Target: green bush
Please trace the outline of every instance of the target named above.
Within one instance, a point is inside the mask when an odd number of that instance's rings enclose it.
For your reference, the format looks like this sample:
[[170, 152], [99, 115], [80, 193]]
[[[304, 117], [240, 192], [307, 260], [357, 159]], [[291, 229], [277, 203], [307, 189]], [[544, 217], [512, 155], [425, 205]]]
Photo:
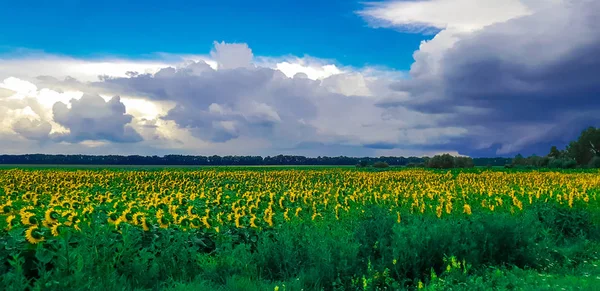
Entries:
[[550, 158], [548, 165], [549, 168], [570, 169], [577, 167], [577, 163], [574, 159], [566, 158]]
[[378, 161], [379, 162], [375, 162], [373, 165], [374, 168], [388, 168], [389, 166], [390, 165], [386, 162]]
[[600, 156], [594, 156], [590, 161], [588, 165], [588, 167], [593, 168], [600, 168]]

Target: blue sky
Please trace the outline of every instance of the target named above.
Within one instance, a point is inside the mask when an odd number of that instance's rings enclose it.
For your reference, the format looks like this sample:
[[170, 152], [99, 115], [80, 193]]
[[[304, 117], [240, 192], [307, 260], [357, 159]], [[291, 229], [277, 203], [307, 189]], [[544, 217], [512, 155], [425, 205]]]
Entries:
[[408, 70], [413, 61], [412, 54], [419, 46], [420, 41], [429, 39], [432, 35], [402, 33], [389, 29], [373, 29], [355, 12], [365, 7], [360, 2], [348, 0], [336, 0], [320, 1], [316, 0], [298, 1], [265, 0], [255, 1], [230, 0], [214, 1], [161, 1], [157, 0], [141, 1], [86, 1], [65, 0], [61, 1], [10, 1], [3, 4], [3, 15], [0, 19], [0, 26], [9, 28], [0, 30], [0, 38], [5, 50], [20, 48], [36, 49], [51, 53], [83, 57], [95, 57], [108, 55], [138, 58], [157, 52], [188, 54], [210, 51], [213, 41], [238, 42], [247, 43], [257, 55], [278, 56], [290, 54], [298, 56], [309, 55], [332, 60], [351, 66], [384, 66], [400, 70]]
[[383, 0], [367, 3], [351, 0], [309, 1], [7, 1], [1, 4], [0, 31], [0, 149], [6, 153], [161, 154], [238, 155], [297, 154], [311, 156], [419, 156], [446, 153], [476, 156], [513, 156], [519, 153], [544, 155], [553, 144], [562, 148], [588, 126], [600, 126], [600, 55], [600, 21], [600, 0]]

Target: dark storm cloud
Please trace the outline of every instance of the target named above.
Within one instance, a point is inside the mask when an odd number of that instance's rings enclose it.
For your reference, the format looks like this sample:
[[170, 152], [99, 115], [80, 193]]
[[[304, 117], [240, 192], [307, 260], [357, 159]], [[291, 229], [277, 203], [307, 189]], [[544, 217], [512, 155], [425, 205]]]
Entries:
[[600, 1], [579, 1], [564, 4], [540, 11], [534, 14], [487, 27], [471, 35], [462, 38], [451, 48], [446, 51], [440, 61], [440, 70], [420, 72], [411, 79], [398, 82], [392, 88], [410, 95], [409, 101], [381, 102], [380, 106], [390, 108], [400, 104], [425, 113], [448, 113], [453, 117], [446, 121], [457, 126], [471, 127], [470, 132], [480, 142], [491, 144], [498, 143], [504, 144], [498, 153], [517, 151], [525, 147], [550, 140], [562, 141], [565, 136], [572, 139], [585, 126], [600, 125], [600, 40], [600, 22], [596, 21], [600, 13]]

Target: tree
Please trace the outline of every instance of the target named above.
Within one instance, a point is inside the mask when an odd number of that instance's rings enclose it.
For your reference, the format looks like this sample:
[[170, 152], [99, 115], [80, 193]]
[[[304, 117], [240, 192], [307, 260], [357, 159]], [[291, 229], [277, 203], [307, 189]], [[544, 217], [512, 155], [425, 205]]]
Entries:
[[584, 130], [576, 141], [572, 141], [567, 147], [567, 152], [570, 157], [574, 158], [578, 165], [588, 165], [592, 158], [600, 155], [600, 128], [590, 127]]
[[475, 166], [474, 163], [473, 159], [469, 157], [454, 157], [454, 167], [457, 168], [471, 168]]
[[550, 152], [547, 156], [551, 158], [559, 158], [561, 154], [561, 153], [557, 148], [556, 146], [552, 146], [550, 150]]
[[453, 168], [454, 166], [454, 158], [452, 155], [448, 154], [445, 154], [441, 155], [437, 155], [428, 160], [427, 165], [427, 166], [431, 168], [446, 169]]
[[514, 165], [521, 166], [526, 164], [525, 158], [520, 154], [517, 154], [513, 160], [512, 163]]
[[588, 165], [591, 168], [600, 168], [600, 156], [594, 156], [590, 161]]

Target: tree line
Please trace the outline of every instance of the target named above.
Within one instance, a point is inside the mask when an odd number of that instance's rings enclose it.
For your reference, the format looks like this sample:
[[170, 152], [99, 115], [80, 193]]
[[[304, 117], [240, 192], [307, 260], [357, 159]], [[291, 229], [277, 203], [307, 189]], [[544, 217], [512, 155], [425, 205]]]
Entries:
[[[45, 165], [163, 165], [214, 166], [237, 165], [241, 166], [264, 165], [333, 165], [348, 166], [359, 165], [380, 167], [384, 163], [391, 166], [425, 167], [430, 166], [435, 168], [440, 158], [416, 157], [395, 157], [391, 156], [373, 157], [349, 157], [345, 156], [331, 157], [322, 156], [316, 157], [310, 157], [289, 155], [263, 156], [219, 156], [215, 155], [209, 156], [180, 155], [148, 156], [132, 155], [128, 156], [114, 155], [60, 155], [38, 154], [25, 154], [23, 155], [0, 155], [0, 164]], [[512, 158], [462, 158], [458, 156], [456, 166], [483, 166], [487, 165], [502, 166], [510, 162]], [[447, 164], [448, 156], [455, 160], [451, 155], [441, 155], [441, 160]]]
[[589, 127], [583, 130], [578, 138], [567, 145], [565, 149], [559, 150], [556, 146], [552, 146], [547, 155], [543, 156], [532, 155], [526, 158], [520, 154], [516, 155], [510, 164], [508, 164], [504, 167], [549, 168], [600, 168], [600, 128]]
[[248, 166], [257, 165], [355, 165], [361, 161], [365, 161], [370, 164], [382, 161], [392, 165], [405, 165], [411, 163], [418, 163], [423, 162], [423, 158], [417, 157], [365, 157], [361, 158], [344, 156], [332, 157], [311, 157], [287, 155], [268, 156], [264, 157], [258, 156], [220, 156], [216, 155], [208, 156], [180, 155], [150, 156], [130, 155], [131, 156], [109, 155], [59, 155], [37, 154], [26, 154], [24, 155], [0, 155], [0, 164], [42, 164], [51, 165], [56, 164], [79, 165], [185, 165], [210, 166], [233, 165]]

